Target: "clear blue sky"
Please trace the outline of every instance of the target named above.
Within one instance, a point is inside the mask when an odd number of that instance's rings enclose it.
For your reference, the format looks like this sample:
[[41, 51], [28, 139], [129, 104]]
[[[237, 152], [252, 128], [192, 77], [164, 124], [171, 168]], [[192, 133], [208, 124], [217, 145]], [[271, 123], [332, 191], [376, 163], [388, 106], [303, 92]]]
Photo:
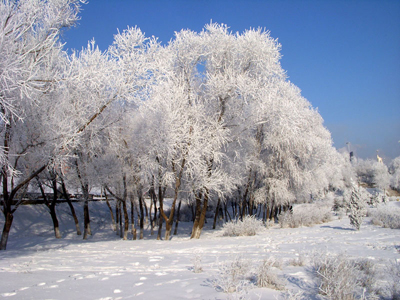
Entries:
[[290, 80], [302, 90], [302, 95], [318, 108], [325, 121], [325, 126], [331, 131], [335, 148], [346, 147], [346, 142], [350, 143], [350, 149], [363, 158], [376, 158], [376, 149], [388, 164], [389, 160], [400, 155], [400, 0], [368, 0], [334, 0], [328, 1], [318, 0], [283, 0], [279, 1], [259, 0], [170, 0], [89, 0], [88, 4], [84, 6], [78, 26], [65, 32], [63, 38], [66, 48], [79, 50], [94, 38], [100, 49], [104, 50], [113, 42], [113, 35], [129, 26], [138, 26], [148, 36], [156, 36], [165, 44], [174, 36], [174, 32], [183, 29], [199, 31], [210, 21], [227, 24], [233, 32], [261, 27], [270, 31], [272, 37], [277, 38], [282, 45], [282, 66], [286, 70]]

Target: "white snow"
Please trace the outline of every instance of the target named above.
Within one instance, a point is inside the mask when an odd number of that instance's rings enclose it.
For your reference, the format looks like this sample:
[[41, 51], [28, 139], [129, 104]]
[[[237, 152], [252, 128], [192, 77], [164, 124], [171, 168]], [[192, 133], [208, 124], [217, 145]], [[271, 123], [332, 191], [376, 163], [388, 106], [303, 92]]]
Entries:
[[[66, 204], [62, 204], [57, 207], [61, 230], [63, 234], [62, 239], [54, 239], [50, 216], [43, 205], [21, 206], [16, 212], [6, 252], [0, 252], [0, 298], [12, 299], [231, 299], [240, 296], [233, 294], [227, 294], [216, 289], [213, 283], [217, 280], [221, 264], [240, 258], [250, 265], [258, 266], [262, 261], [271, 257], [282, 262], [284, 267], [279, 275], [285, 279], [287, 289], [310, 292], [315, 288], [309, 266], [291, 266], [288, 262], [299, 257], [308, 257], [325, 253], [340, 253], [346, 256], [388, 261], [399, 259], [400, 230], [377, 227], [369, 223], [369, 218], [365, 218], [360, 231], [356, 231], [350, 226], [348, 218], [335, 219], [331, 222], [310, 227], [282, 229], [276, 226], [249, 237], [223, 237], [221, 229], [211, 230], [211, 219], [199, 240], [190, 240], [189, 235], [191, 223], [179, 223], [179, 236], [173, 236], [170, 241], [158, 241], [145, 230], [145, 240], [121, 240], [111, 229], [109, 212], [104, 202], [90, 203], [93, 235], [85, 241], [74, 233], [74, 225]], [[246, 299], [277, 299], [281, 292], [266, 288], [251, 287], [245, 296]], [[195, 264], [201, 264], [202, 272], [196, 274], [193, 270]], [[400, 202], [392, 202], [388, 204], [400, 207]], [[80, 205], [75, 203], [78, 213], [82, 212]], [[0, 226], [5, 222], [1, 219]]]

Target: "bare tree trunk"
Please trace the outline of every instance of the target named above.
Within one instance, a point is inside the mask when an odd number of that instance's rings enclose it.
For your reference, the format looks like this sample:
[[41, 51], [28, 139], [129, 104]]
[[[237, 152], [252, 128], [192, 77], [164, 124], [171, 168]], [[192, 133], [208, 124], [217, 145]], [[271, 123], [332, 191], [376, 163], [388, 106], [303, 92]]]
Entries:
[[123, 238], [123, 231], [124, 229], [122, 225], [122, 215], [121, 202], [119, 199], [118, 203], [119, 219], [119, 227], [120, 231], [119, 234], [120, 238]]
[[79, 223], [75, 210], [71, 201], [64, 182], [63, 178], [61, 177], [62, 192], [67, 202], [74, 220], [76, 228], [77, 234], [77, 235], [81, 235], [82, 234], [80, 228]]
[[[161, 213], [159, 213], [159, 224], [158, 229], [157, 240], [162, 240], [161, 235], [162, 232], [163, 218], [161, 215]], [[161, 207], [158, 209], [161, 210]]]
[[13, 214], [8, 212], [4, 214], [5, 216], [5, 221], [2, 233], [0, 245], [0, 250], [6, 250], [9, 234], [13, 220]]
[[[5, 219], [5, 223], [3, 228], [2, 235], [0, 243], [0, 250], [6, 250], [9, 234], [11, 227], [13, 219], [13, 213], [15, 212], [22, 200], [12, 209], [13, 200], [17, 192], [23, 187], [27, 185], [30, 181], [41, 173], [45, 169], [47, 165], [44, 165], [38, 169], [30, 175], [24, 180], [19, 183], [16, 187], [12, 189], [10, 193], [8, 191], [8, 172], [7, 168], [4, 164], [1, 170], [1, 174], [3, 190], [3, 206], [2, 211], [4, 215]], [[6, 131], [3, 143], [4, 156], [8, 159], [8, 144], [10, 136], [9, 132], [10, 126], [8, 123], [6, 126]]]
[[[56, 190], [52, 200], [53, 201], [49, 202], [46, 195], [41, 182], [39, 178], [37, 178], [39, 188], [41, 192], [43, 198], [45, 202], [45, 204], [49, 210], [50, 215], [52, 219], [54, 233], [56, 238], [61, 238], [57, 216], [56, 217], [55, 205], [57, 197], [57, 190]], [[56, 188], [54, 185], [55, 180], [56, 179], [52, 178], [53, 190], [53, 194], [54, 192], [54, 188]]]
[[115, 231], [117, 230], [114, 216], [112, 208], [109, 202], [107, 194], [105, 190], [104, 189], [104, 194], [106, 199], [106, 203], [110, 212], [112, 223], [112, 230]]
[[219, 197], [218, 200], [214, 216], [213, 227], [214, 230], [216, 228], [216, 224], [218, 216], [219, 216], [220, 204], [221, 201]]
[[116, 201], [115, 205], [116, 215], [116, 235], [119, 235], [119, 224], [120, 216], [120, 212], [119, 208], [120, 202], [117, 198]]
[[53, 198], [49, 208], [50, 208], [50, 212], [53, 222], [54, 227], [55, 237], [59, 239], [61, 236], [59, 228], [59, 223], [57, 218], [56, 211], [55, 206], [56, 208], [57, 194], [57, 187], [56, 174], [52, 174], [52, 182], [53, 194]]
[[131, 201], [131, 229], [133, 237], [133, 240], [136, 240], [137, 238], [136, 228], [135, 224], [134, 213], [134, 200], [132, 196]]
[[126, 201], [123, 201], [123, 205], [124, 219], [124, 230], [123, 239], [126, 240], [127, 240], [129, 229], [129, 219], [127, 209]]
[[123, 174], [123, 196], [122, 203], [124, 215], [124, 227], [123, 240], [127, 240], [128, 236], [129, 228], [129, 219], [127, 209], [127, 203], [126, 205], [127, 199], [127, 194], [128, 196], [127, 189], [126, 176], [127, 175]]
[[84, 228], [83, 239], [85, 240], [89, 237], [87, 236], [92, 234], [90, 224], [89, 205], [89, 189], [88, 184], [84, 184], [83, 186], [82, 184], [82, 188], [84, 199]]
[[206, 213], [208, 205], [208, 202], [209, 192], [206, 188], [204, 195], [203, 203], [203, 207], [201, 208], [201, 212], [200, 216], [199, 221], [196, 227], [194, 225], [193, 227], [192, 234], [191, 238], [194, 238], [199, 239], [203, 228], [205, 223], [206, 217]]
[[144, 219], [145, 224], [148, 224], [149, 220], [149, 213], [147, 205], [144, 197], [142, 197], [143, 204], [145, 212], [145, 221]]
[[195, 219], [193, 225], [191, 236], [191, 238], [195, 238], [197, 235], [197, 233], [199, 226], [201, 214], [201, 202], [202, 194], [200, 191], [195, 197], [196, 201], [195, 214]]
[[151, 194], [151, 190], [149, 191], [150, 197], [150, 206], [149, 210], [150, 212], [149, 216], [150, 220], [150, 225], [151, 231], [150, 235], [153, 235], [154, 233], [154, 220], [156, 216], [154, 214], [154, 219], [152, 215], [153, 201], [153, 195]]
[[141, 189], [139, 189], [138, 194], [139, 202], [140, 218], [139, 222], [140, 230], [140, 239], [143, 239], [144, 235], [144, 215], [143, 202], [143, 198]]
[[180, 200], [178, 206], [176, 220], [175, 226], [174, 235], [177, 235], [178, 226], [179, 222], [180, 214], [181, 204], [182, 200]]
[[[90, 224], [89, 206], [89, 199], [85, 197], [86, 198], [84, 201], [84, 230], [83, 239], [87, 239], [88, 235], [92, 235]], [[88, 198], [88, 195], [87, 196]]]

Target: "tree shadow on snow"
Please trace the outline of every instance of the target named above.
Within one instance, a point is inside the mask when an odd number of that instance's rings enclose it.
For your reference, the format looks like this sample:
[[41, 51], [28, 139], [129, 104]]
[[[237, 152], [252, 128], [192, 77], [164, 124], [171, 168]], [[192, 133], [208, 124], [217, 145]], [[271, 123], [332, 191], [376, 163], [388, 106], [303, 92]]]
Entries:
[[322, 228], [329, 228], [337, 230], [343, 230], [350, 231], [354, 231], [354, 229], [352, 228], [347, 227], [331, 226], [326, 225], [319, 227]]

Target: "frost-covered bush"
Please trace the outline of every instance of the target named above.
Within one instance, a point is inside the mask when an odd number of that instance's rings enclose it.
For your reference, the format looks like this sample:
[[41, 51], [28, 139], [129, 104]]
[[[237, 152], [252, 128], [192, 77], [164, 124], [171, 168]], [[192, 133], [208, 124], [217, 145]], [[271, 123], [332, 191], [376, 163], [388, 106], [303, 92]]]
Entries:
[[280, 299], [285, 300], [305, 300], [309, 298], [303, 293], [305, 292], [302, 291], [296, 291], [287, 290], [280, 295]]
[[354, 187], [351, 193], [350, 199], [349, 199], [347, 204], [348, 206], [349, 215], [350, 223], [356, 230], [360, 230], [361, 226], [361, 225], [366, 214], [366, 202], [363, 198], [358, 188]]
[[348, 259], [343, 254], [335, 255], [323, 255], [319, 254], [314, 257], [313, 265], [314, 273], [316, 277], [320, 295], [325, 295], [328, 299], [343, 300], [348, 300], [357, 299], [362, 295], [367, 296], [364, 294], [369, 292], [365, 288], [371, 281], [372, 283], [374, 274], [372, 273], [370, 264], [363, 261], [359, 261]]
[[391, 299], [396, 300], [400, 300], [400, 262], [398, 261], [393, 261], [387, 268], [387, 273], [388, 277], [387, 288], [389, 295], [388, 295]]
[[291, 266], [305, 266], [307, 262], [307, 257], [301, 254], [300, 255], [293, 259], [290, 259], [287, 264]]
[[392, 160], [392, 162], [389, 167], [389, 172], [391, 175], [391, 180], [390, 184], [392, 188], [398, 190], [396, 191], [400, 191], [400, 156]]
[[198, 254], [197, 253], [193, 259], [193, 272], [195, 273], [199, 273], [203, 272], [203, 270], [201, 260], [201, 256]]
[[276, 271], [277, 267], [275, 266], [278, 266], [275, 260], [270, 258], [263, 261], [259, 267], [257, 273], [256, 278], [257, 276], [257, 286], [260, 287], [265, 287], [274, 289], [279, 290], [283, 290], [285, 286], [285, 284], [282, 279], [279, 278], [277, 273]]
[[230, 222], [225, 223], [223, 227], [223, 235], [226, 236], [251, 236], [256, 235], [256, 233], [261, 231], [265, 229], [265, 228], [262, 221], [253, 216], [246, 216], [241, 220], [234, 220]]
[[400, 229], [400, 209], [392, 206], [391, 207], [384, 205], [382, 205], [376, 208], [372, 208], [368, 210], [368, 216], [372, 218], [371, 219], [372, 224], [386, 228], [396, 229]]
[[224, 262], [219, 265], [219, 271], [217, 275], [213, 280], [213, 284], [216, 289], [225, 293], [237, 293], [247, 289], [251, 284], [250, 280], [251, 268], [251, 264], [246, 260], [240, 257], [236, 257], [233, 261]]
[[289, 227], [291, 228], [295, 228], [303, 226], [311, 226], [315, 224], [319, 224], [331, 221], [332, 219], [331, 205], [326, 205], [315, 203], [311, 204], [304, 204], [298, 205], [293, 208], [293, 212], [288, 211], [280, 215], [279, 219], [280, 227], [285, 228]]

